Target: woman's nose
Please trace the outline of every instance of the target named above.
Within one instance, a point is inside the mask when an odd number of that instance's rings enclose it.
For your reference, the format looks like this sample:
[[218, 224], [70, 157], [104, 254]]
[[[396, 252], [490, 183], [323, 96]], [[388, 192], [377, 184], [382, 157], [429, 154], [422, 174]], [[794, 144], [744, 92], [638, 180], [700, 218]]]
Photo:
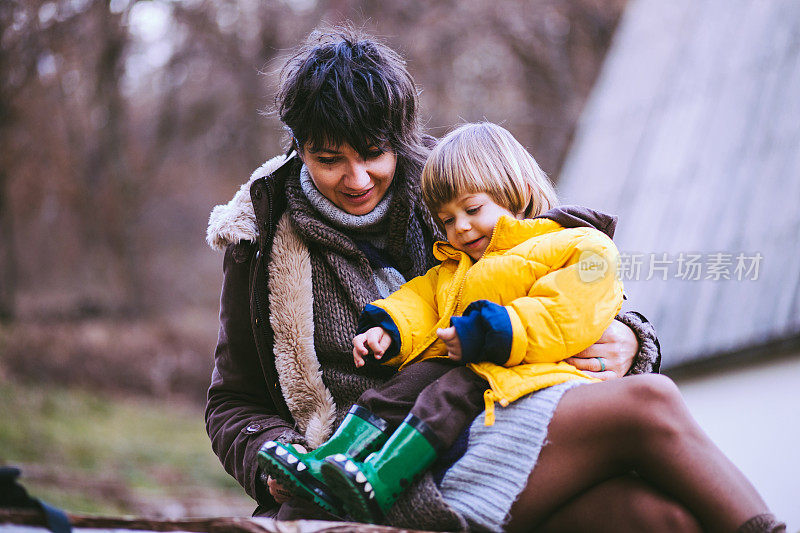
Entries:
[[362, 190], [368, 187], [371, 181], [371, 178], [364, 163], [360, 161], [355, 161], [350, 164], [348, 172], [345, 178], [345, 186], [349, 189], [357, 191]]

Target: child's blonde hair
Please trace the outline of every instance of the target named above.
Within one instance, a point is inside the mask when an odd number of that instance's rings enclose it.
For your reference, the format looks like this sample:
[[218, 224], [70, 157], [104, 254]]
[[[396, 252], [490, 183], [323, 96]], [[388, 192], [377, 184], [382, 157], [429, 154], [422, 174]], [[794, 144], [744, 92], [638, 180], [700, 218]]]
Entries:
[[435, 214], [440, 207], [463, 194], [482, 192], [487, 194], [499, 205], [515, 214], [522, 213], [524, 218], [534, 217], [557, 205], [557, 198], [551, 182], [528, 151], [504, 127], [488, 122], [464, 124], [443, 137], [429, 155], [422, 172], [422, 190], [423, 198], [431, 212]]

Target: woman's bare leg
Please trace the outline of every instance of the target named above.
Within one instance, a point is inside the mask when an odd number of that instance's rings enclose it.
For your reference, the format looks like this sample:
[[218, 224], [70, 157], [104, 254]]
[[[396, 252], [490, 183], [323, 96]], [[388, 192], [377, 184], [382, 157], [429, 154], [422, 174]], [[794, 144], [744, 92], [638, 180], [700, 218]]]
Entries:
[[767, 506], [749, 482], [704, 433], [690, 415], [676, 386], [666, 376], [642, 375], [574, 388], [565, 393], [556, 410], [548, 432], [548, 444], [543, 448], [526, 487], [511, 510], [512, 526], [519, 524], [540, 524], [566, 502], [602, 482], [634, 470], [648, 483], [677, 500], [696, 516], [706, 531], [733, 531], [753, 515], [767, 512]]
[[543, 533], [562, 533], [584, 531], [596, 533], [637, 533], [645, 531], [649, 533], [700, 533], [701, 529], [697, 519], [683, 506], [658, 491], [634, 475], [626, 475], [603, 482], [572, 499], [550, 516], [537, 530]]

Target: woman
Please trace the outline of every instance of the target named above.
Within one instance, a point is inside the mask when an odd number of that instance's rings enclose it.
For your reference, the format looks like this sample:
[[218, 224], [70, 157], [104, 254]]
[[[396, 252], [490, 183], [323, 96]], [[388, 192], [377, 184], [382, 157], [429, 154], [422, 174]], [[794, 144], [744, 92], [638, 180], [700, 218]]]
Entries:
[[[280, 486], [257, 471], [256, 453], [267, 439], [314, 447], [323, 442], [363, 391], [392, 377], [390, 368], [355, 369], [351, 354], [357, 318], [365, 304], [393, 291], [405, 280], [423, 273], [433, 265], [432, 244], [440, 236], [419, 195], [418, 180], [430, 140], [422, 134], [417, 115], [417, 92], [401, 58], [384, 45], [344, 32], [314, 36], [285, 66], [277, 99], [279, 114], [291, 137], [290, 154], [272, 159], [256, 171], [229, 204], [214, 209], [207, 236], [212, 247], [225, 250], [220, 331], [206, 413], [207, 428], [214, 448], [226, 469], [260, 505], [256, 513], [279, 518], [324, 517], [299, 502], [286, 500]], [[425, 529], [501, 528], [510, 509], [510, 529], [526, 529], [531, 523], [553, 528], [596, 528], [599, 508], [606, 524], [621, 524], [617, 530], [645, 527], [650, 530], [699, 529], [696, 517], [660, 491], [669, 490], [670, 479], [659, 480], [658, 489], [631, 476], [618, 476], [628, 470], [622, 462], [645, 454], [632, 445], [617, 453], [610, 448], [646, 436], [647, 454], [685, 444], [700, 460], [709, 459], [707, 439], [694, 426], [669, 380], [654, 376], [637, 381], [617, 380], [572, 390], [556, 387], [532, 395], [524, 411], [498, 410], [496, 427], [487, 432], [474, 423], [462, 458], [454, 449], [455, 465], [443, 464], [436, 484], [429, 474], [399, 501], [388, 518], [391, 524]], [[660, 355], [652, 329], [639, 314], [622, 315], [595, 345], [569, 362], [603, 378], [658, 369]], [[490, 499], [481, 499], [479, 478], [469, 472], [470, 461], [485, 461], [486, 450], [507, 441], [506, 434], [521, 438], [512, 444], [529, 451], [527, 466], [511, 468], [517, 476]], [[756, 494], [744, 509], [731, 513], [732, 505], [711, 509], [704, 523], [739, 522], [766, 509]], [[588, 468], [594, 476], [592, 484], [570, 484], [570, 468]], [[643, 422], [648, 430], [632, 434]], [[551, 442], [539, 456], [545, 437]], [[744, 479], [724, 481], [747, 485]]]

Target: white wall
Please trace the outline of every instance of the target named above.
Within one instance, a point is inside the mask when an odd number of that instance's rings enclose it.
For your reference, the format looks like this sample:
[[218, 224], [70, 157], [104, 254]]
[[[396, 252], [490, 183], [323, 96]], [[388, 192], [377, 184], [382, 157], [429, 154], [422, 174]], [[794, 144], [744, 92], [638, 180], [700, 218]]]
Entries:
[[692, 413], [711, 438], [754, 484], [775, 514], [787, 523], [789, 532], [800, 532], [800, 354], [792, 358], [736, 369], [721, 371], [715, 375], [676, 380]]

